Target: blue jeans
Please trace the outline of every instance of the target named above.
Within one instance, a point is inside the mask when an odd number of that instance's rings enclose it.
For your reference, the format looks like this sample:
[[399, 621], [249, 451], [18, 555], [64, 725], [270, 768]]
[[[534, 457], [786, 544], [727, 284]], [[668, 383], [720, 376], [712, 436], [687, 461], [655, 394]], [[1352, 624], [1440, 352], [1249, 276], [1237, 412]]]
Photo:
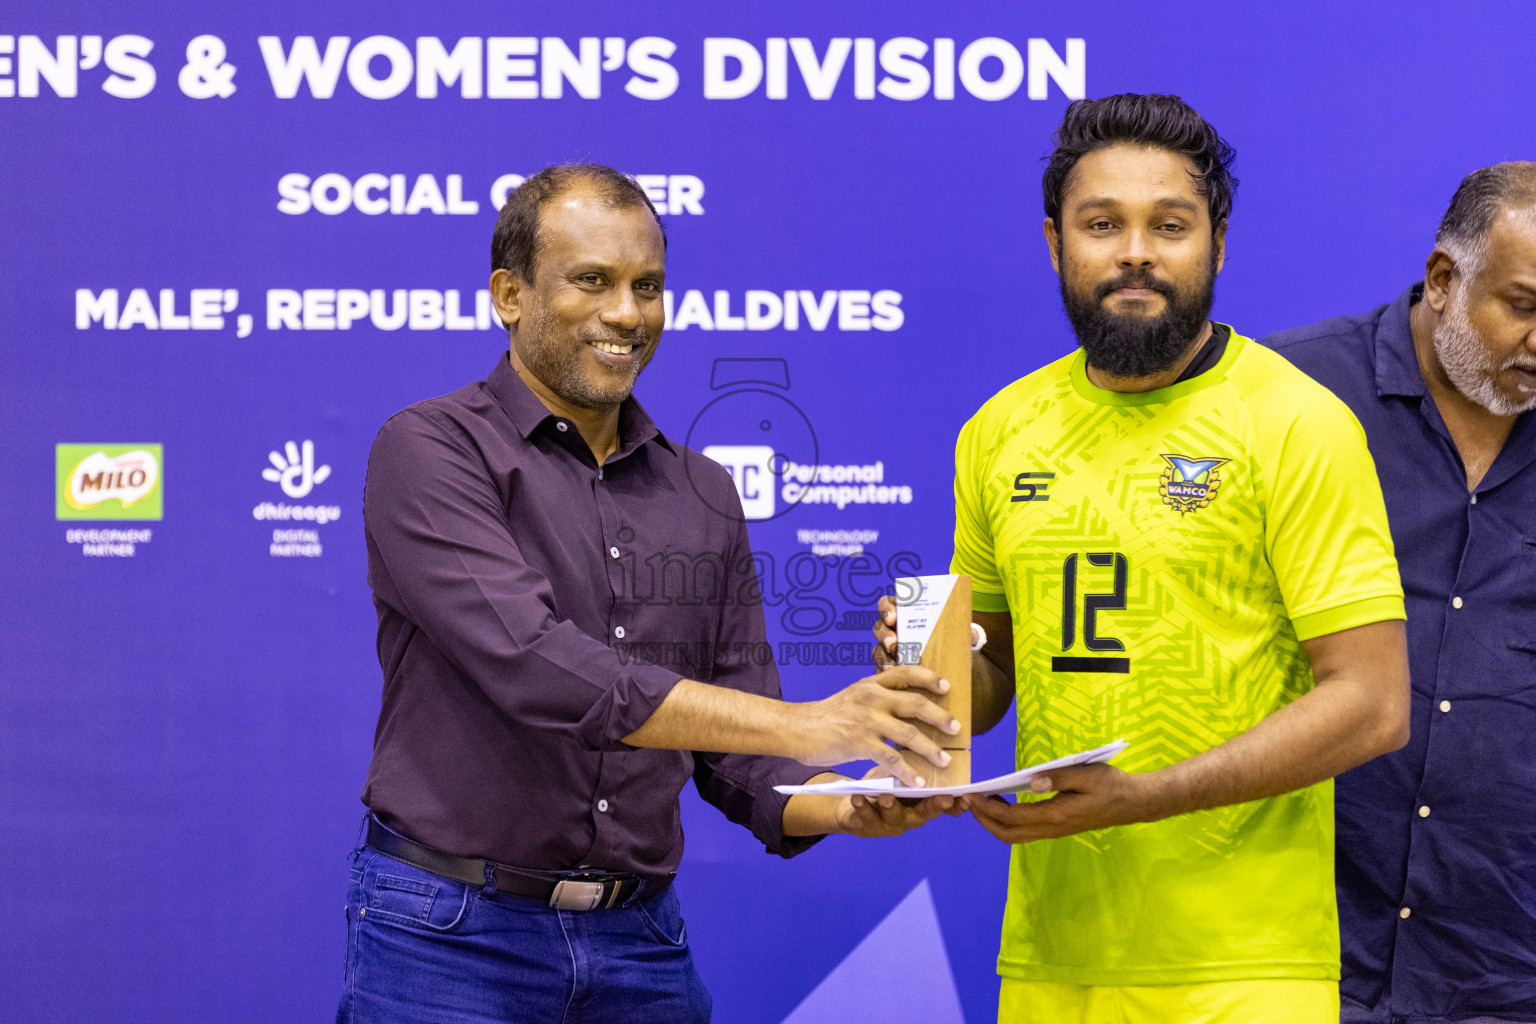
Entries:
[[693, 965], [677, 898], [673, 890], [626, 908], [580, 912], [556, 910], [532, 900], [488, 891], [420, 870], [364, 847], [354, 851], [347, 906], [348, 930], [344, 989], [337, 1016], [338, 1024], [493, 1024], [586, 1024], [590, 1022], [708, 1024], [712, 1001]]

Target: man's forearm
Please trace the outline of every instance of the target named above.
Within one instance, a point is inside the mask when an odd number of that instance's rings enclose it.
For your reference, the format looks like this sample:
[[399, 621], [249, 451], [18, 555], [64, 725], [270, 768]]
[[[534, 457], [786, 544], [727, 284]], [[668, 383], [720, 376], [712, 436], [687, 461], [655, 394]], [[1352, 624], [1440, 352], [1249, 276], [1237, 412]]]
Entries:
[[985, 733], [997, 725], [1005, 715], [1013, 699], [1016, 685], [1012, 673], [1007, 672], [990, 659], [984, 650], [972, 653], [972, 729], [975, 734]]
[[677, 683], [658, 707], [641, 727], [622, 739], [630, 746], [742, 754], [785, 754], [786, 735], [793, 727], [794, 714], [791, 706], [782, 701], [683, 678]]
[[1383, 723], [1378, 692], [1366, 683], [1341, 678], [1318, 687], [1228, 741], [1188, 759], [1143, 777], [1157, 788], [1152, 803], [1155, 819], [1279, 795], [1323, 781], [1402, 745], [1405, 739], [1393, 723]]
[[806, 764], [833, 765], [870, 759], [907, 785], [922, 785], [921, 778], [893, 744], [911, 749], [941, 767], [951, 759], [919, 726], [924, 722], [952, 735], [960, 731], [960, 723], [920, 691], [945, 693], [949, 685], [930, 670], [915, 666], [899, 666], [875, 678], [864, 679], [820, 701], [796, 704], [689, 680], [680, 680], [641, 727], [623, 738], [631, 746], [742, 754], [767, 754], [793, 758]]

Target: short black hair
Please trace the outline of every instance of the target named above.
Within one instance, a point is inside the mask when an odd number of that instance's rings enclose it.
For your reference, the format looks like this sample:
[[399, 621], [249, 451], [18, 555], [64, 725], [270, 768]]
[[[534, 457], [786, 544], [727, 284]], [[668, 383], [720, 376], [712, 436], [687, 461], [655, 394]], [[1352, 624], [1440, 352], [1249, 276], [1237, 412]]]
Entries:
[[664, 251], [667, 243], [665, 228], [651, 200], [633, 179], [606, 165], [582, 162], [548, 166], [528, 179], [509, 194], [499, 214], [492, 241], [491, 258], [493, 270], [504, 269], [528, 282], [533, 283], [540, 247], [540, 215], [544, 205], [580, 185], [592, 185], [599, 200], [611, 208], [644, 208], [650, 212], [662, 234]]
[[1042, 184], [1046, 215], [1060, 228], [1061, 202], [1071, 175], [1080, 158], [1090, 152], [1121, 143], [1161, 148], [1186, 157], [1193, 163], [1198, 193], [1206, 197], [1213, 231], [1219, 230], [1230, 214], [1237, 181], [1230, 171], [1236, 152], [1199, 114], [1175, 95], [1125, 93], [1094, 100], [1077, 100], [1069, 105], [1054, 139], [1055, 148], [1049, 157]]
[[1489, 231], [1500, 213], [1508, 207], [1536, 205], [1536, 161], [1509, 161], [1482, 168], [1469, 174], [1463, 179], [1441, 221], [1435, 238], [1436, 246], [1451, 254], [1464, 274], [1474, 274], [1480, 269]]

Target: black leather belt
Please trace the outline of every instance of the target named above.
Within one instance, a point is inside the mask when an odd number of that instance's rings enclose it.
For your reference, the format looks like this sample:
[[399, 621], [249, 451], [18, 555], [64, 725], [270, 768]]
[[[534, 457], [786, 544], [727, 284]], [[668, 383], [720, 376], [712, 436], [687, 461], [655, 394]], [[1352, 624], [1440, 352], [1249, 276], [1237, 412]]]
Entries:
[[643, 892], [647, 898], [659, 895], [669, 887], [672, 877], [648, 882], [637, 875], [587, 871], [539, 873], [477, 859], [456, 856], [428, 847], [395, 832], [370, 815], [367, 827], [366, 845], [384, 855], [429, 872], [476, 887], [486, 886], [488, 863], [495, 891], [539, 901], [557, 909], [579, 911], [628, 906]]

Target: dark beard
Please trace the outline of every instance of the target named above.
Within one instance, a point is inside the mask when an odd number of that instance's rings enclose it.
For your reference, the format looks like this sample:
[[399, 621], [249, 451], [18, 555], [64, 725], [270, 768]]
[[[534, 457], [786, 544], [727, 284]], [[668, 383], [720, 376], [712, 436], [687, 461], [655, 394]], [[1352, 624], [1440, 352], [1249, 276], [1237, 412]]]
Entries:
[[[1169, 282], [1156, 278], [1146, 269], [1130, 270], [1096, 287], [1090, 296], [1074, 293], [1064, 273], [1060, 279], [1064, 308], [1089, 364], [1113, 377], [1146, 377], [1169, 370], [1204, 328], [1214, 301], [1215, 260], [1202, 287], [1183, 293]], [[1104, 298], [1117, 289], [1130, 287], [1151, 289], [1166, 297], [1165, 311], [1154, 317], [1121, 316], [1108, 311], [1103, 304]]]

